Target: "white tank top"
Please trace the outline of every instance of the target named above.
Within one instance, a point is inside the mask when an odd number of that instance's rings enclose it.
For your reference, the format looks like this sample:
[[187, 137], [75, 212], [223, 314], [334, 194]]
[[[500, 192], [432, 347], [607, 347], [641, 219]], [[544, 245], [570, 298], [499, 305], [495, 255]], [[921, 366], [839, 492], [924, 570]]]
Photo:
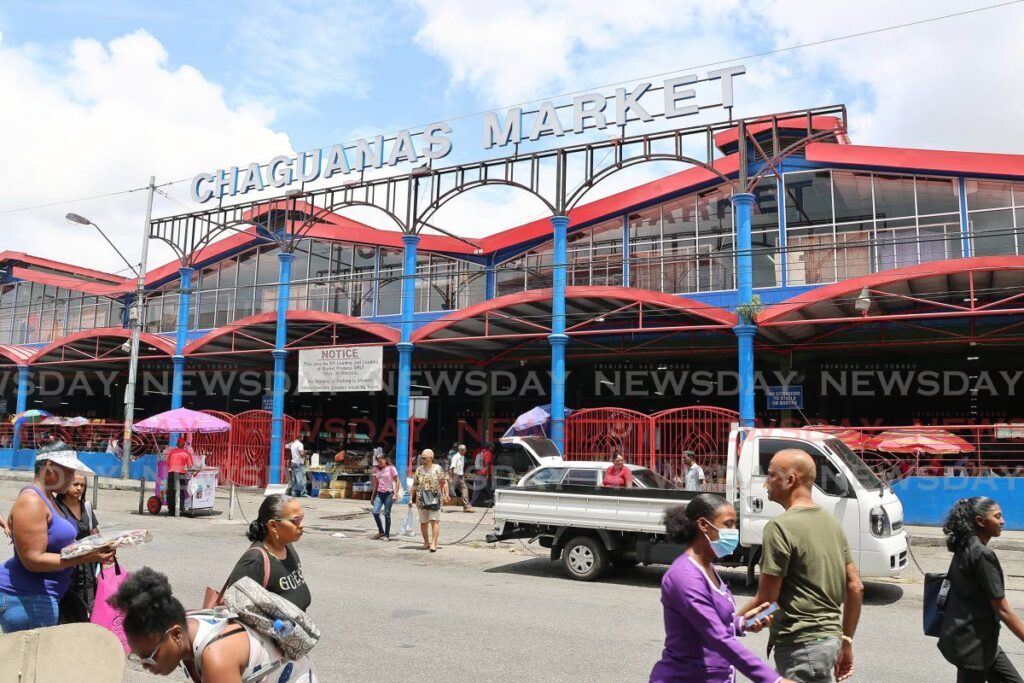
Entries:
[[243, 624], [220, 617], [190, 615], [188, 618], [196, 622], [198, 626], [193, 645], [196, 671], [202, 676], [201, 659], [203, 650], [214, 639], [230, 627], [239, 626], [245, 630], [249, 641], [249, 655], [247, 665], [242, 675], [243, 683], [318, 683], [308, 656], [297, 660], [285, 660], [283, 654], [271, 640], [250, 629]]

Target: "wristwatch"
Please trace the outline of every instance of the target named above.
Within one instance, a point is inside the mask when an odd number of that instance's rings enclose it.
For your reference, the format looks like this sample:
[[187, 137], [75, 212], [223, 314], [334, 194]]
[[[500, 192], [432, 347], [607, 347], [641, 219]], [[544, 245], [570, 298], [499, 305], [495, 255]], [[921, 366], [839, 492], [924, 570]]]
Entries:
[[853, 642], [853, 638], [844, 634], [840, 636], [841, 640], [851, 645], [852, 647]]

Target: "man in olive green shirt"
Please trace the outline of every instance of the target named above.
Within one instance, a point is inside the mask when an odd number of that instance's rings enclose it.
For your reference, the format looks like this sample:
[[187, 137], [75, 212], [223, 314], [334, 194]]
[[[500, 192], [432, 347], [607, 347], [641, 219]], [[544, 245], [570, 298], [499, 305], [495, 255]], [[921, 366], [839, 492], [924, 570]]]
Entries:
[[776, 669], [785, 677], [801, 683], [823, 683], [850, 678], [853, 670], [852, 640], [859, 620], [863, 588], [842, 527], [834, 517], [813, 502], [812, 489], [817, 475], [813, 459], [801, 449], [787, 449], [778, 452], [771, 460], [765, 484], [769, 499], [783, 506], [787, 512], [767, 523], [763, 534], [761, 574], [758, 593], [744, 610], [752, 609], [766, 602], [778, 602], [780, 609], [771, 627], [770, 644], [775, 650]]

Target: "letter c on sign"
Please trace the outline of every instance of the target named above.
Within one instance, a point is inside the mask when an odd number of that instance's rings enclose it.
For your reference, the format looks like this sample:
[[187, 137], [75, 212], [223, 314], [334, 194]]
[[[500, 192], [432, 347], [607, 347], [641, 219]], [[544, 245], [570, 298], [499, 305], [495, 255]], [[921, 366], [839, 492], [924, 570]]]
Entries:
[[191, 198], [198, 203], [204, 203], [213, 198], [214, 194], [213, 189], [209, 187], [206, 189], [200, 189], [204, 183], [210, 186], [214, 183], [214, 177], [210, 174], [199, 174], [192, 179], [191, 186]]

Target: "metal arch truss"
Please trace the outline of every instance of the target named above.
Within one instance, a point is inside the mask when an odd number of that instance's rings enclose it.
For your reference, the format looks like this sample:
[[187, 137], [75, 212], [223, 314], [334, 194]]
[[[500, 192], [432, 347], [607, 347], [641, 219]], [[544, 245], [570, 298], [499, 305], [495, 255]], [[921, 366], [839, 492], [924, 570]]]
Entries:
[[[537, 198], [552, 215], [565, 215], [582, 201], [600, 182], [627, 168], [648, 162], [673, 161], [703, 169], [737, 191], [748, 192], [768, 173], [778, 173], [779, 162], [813, 142], [846, 134], [847, 115], [844, 104], [636, 135], [616, 137], [552, 149], [439, 168], [423, 166], [403, 175], [346, 181], [332, 187], [291, 192], [284, 198], [246, 202], [157, 219], [151, 223], [150, 237], [168, 243], [184, 266], [193, 266], [200, 251], [226, 232], [245, 232], [257, 223], [252, 216], [268, 209], [282, 208], [289, 203], [308, 215], [299, 223], [286, 220], [280, 232], [259, 231], [259, 236], [289, 252], [320, 217], [353, 207], [372, 207], [385, 215], [404, 233], [417, 234], [427, 228], [463, 240], [429, 223], [435, 213], [457, 196], [483, 186], [503, 186], [519, 189]], [[715, 135], [738, 128], [739, 174], [734, 181], [716, 167]], [[802, 138], [779, 151], [781, 122], [807, 121]], [[815, 117], [834, 116], [840, 122], [831, 130], [815, 130]], [[755, 138], [769, 131], [773, 142], [768, 150]], [[764, 164], [752, 178], [747, 175], [751, 164]], [[787, 125], [789, 131], [799, 130], [799, 126]]]

